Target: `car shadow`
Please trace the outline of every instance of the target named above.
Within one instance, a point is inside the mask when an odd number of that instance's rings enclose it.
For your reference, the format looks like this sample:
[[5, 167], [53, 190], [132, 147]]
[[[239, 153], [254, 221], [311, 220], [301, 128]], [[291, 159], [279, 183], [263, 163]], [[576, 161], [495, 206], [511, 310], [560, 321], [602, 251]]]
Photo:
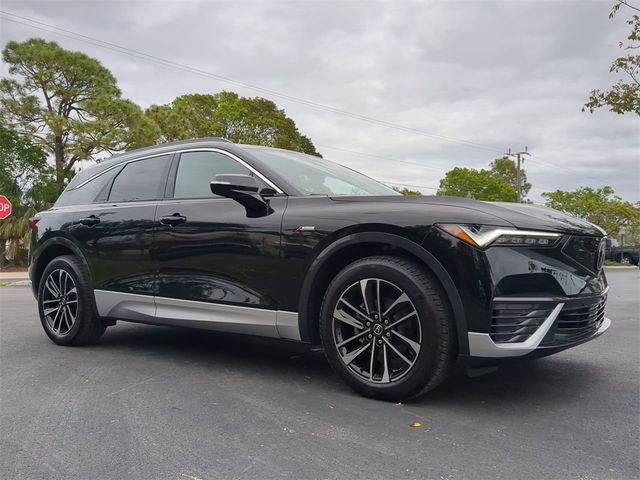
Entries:
[[108, 329], [97, 345], [91, 348], [110, 348], [140, 355], [147, 355], [165, 359], [170, 362], [188, 362], [217, 368], [222, 367], [258, 371], [263, 375], [281, 376], [284, 366], [289, 375], [299, 375], [303, 376], [318, 375], [325, 378], [331, 378], [333, 374], [325, 359], [322, 349], [318, 347], [291, 341], [194, 329], [122, 323]]
[[[91, 348], [120, 350], [135, 355], [148, 356], [172, 363], [189, 363], [212, 369], [224, 368], [247, 374], [258, 374], [266, 380], [270, 377], [281, 380], [284, 371], [288, 378], [304, 380], [309, 387], [345, 393], [350, 391], [331, 370], [320, 347], [280, 340], [199, 330], [131, 324], [120, 324], [114, 328], [109, 328], [99, 343]], [[602, 365], [585, 357], [579, 358], [561, 353], [556, 356], [502, 366], [495, 372], [478, 377], [470, 378], [459, 370], [434, 391], [421, 398], [402, 403], [414, 406], [453, 406], [474, 408], [485, 403], [495, 409], [525, 404], [570, 404], [580, 400], [582, 392], [586, 392], [608, 375]]]

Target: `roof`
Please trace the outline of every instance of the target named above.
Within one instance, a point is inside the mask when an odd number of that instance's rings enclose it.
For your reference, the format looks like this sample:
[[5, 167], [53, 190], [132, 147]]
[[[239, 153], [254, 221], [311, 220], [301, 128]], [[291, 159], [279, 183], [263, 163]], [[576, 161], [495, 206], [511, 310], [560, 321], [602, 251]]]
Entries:
[[158, 154], [174, 151], [176, 146], [219, 146], [219, 144], [233, 144], [233, 142], [221, 137], [205, 137], [193, 139], [183, 140], [155, 145], [141, 148], [115, 155], [99, 162], [82, 170], [72, 179], [67, 188], [72, 189], [104, 170], [114, 165], [130, 159], [148, 155]]

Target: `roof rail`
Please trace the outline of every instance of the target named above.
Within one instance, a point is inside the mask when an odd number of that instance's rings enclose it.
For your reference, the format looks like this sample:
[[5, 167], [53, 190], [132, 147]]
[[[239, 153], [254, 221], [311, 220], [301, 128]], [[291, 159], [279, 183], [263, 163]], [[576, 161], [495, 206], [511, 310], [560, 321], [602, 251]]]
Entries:
[[101, 163], [128, 157], [149, 151], [160, 150], [164, 148], [179, 145], [203, 142], [217, 142], [234, 144], [229, 140], [222, 137], [203, 137], [201, 138], [190, 139], [158, 144], [140, 148], [116, 154], [104, 159]]
[[186, 143], [190, 142], [209, 141], [216, 141], [220, 142], [231, 143], [233, 144], [233, 142], [223, 137], [200, 137], [202, 138], [197, 138], [193, 139], [169, 143], [168, 145], [173, 144], [178, 144], [183, 142]]

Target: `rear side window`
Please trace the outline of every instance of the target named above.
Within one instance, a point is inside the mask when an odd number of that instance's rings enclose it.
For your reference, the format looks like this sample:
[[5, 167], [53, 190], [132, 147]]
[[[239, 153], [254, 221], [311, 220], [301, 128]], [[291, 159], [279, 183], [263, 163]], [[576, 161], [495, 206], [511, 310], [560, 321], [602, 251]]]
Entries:
[[[246, 167], [234, 159], [224, 154], [217, 152], [188, 152], [181, 154], [176, 174], [174, 193], [174, 198], [192, 198], [209, 197], [213, 196], [210, 189], [210, 183], [217, 174], [239, 174], [252, 175], [252, 172]], [[258, 178], [259, 185], [263, 187], [264, 183]]]
[[129, 163], [122, 169], [115, 179], [111, 188], [108, 200], [112, 202], [140, 201], [157, 199], [161, 197], [164, 190], [164, 184], [163, 180], [170, 160], [170, 155], [163, 155]]
[[117, 167], [99, 175], [88, 182], [77, 188], [67, 188], [57, 200], [54, 206], [84, 205], [99, 201], [103, 201], [106, 194], [102, 193], [108, 188], [108, 185], [118, 171]]

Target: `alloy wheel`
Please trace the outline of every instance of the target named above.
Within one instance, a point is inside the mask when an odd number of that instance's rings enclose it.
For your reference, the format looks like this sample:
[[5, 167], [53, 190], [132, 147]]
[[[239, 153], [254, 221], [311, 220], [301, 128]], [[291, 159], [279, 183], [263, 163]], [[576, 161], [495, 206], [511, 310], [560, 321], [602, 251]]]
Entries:
[[78, 298], [76, 285], [73, 279], [69, 273], [62, 269], [56, 269], [49, 274], [45, 281], [42, 298], [42, 308], [46, 322], [51, 331], [57, 335], [62, 336], [66, 335], [71, 329], [76, 321], [78, 310]]
[[399, 380], [413, 368], [419, 355], [422, 343], [422, 332], [418, 312], [407, 294], [398, 286], [388, 281], [378, 278], [367, 278], [350, 285], [340, 296], [333, 313], [332, 327], [334, 344], [344, 364], [356, 375], [370, 382], [385, 384]]

